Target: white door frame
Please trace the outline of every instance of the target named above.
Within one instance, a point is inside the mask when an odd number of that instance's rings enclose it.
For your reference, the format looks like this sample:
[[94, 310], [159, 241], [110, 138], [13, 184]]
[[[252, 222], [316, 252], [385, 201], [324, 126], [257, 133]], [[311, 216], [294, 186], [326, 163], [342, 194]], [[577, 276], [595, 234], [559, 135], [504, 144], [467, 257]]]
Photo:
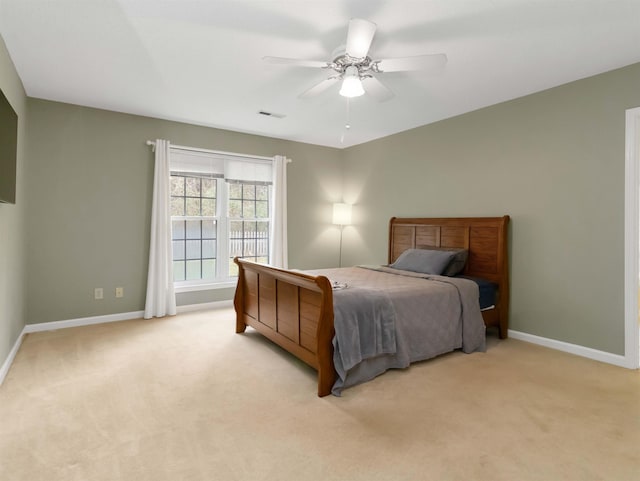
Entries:
[[625, 350], [624, 355], [626, 368], [636, 369], [640, 367], [640, 343], [638, 321], [638, 303], [640, 235], [640, 195], [640, 107], [626, 110], [625, 157], [625, 238], [624, 269], [625, 281], [624, 285], [625, 339]]

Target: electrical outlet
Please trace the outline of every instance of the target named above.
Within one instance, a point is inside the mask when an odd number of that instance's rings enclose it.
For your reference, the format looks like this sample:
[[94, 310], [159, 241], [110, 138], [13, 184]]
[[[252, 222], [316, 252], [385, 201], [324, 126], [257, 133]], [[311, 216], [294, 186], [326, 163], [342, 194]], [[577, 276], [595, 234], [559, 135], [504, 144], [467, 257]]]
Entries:
[[124, 297], [124, 291], [123, 287], [116, 287], [115, 292], [115, 296], [116, 298], [120, 298]]
[[103, 288], [95, 288], [94, 291], [94, 298], [95, 300], [99, 300], [103, 299]]

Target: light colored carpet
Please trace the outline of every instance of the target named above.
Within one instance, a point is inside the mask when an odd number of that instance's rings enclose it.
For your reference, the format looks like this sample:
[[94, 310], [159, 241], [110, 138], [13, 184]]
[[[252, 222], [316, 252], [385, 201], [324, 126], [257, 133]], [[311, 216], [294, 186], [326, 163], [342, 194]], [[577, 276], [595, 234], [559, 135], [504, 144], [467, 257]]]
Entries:
[[252, 331], [242, 335], [234, 334], [234, 314], [230, 308], [149, 321], [137, 320], [33, 334], [26, 338], [0, 391], [0, 479], [8, 481], [176, 480], [413, 480], [640, 480], [640, 372], [619, 368], [517, 341], [490, 339], [488, 352], [468, 355], [457, 352], [414, 365], [406, 370], [389, 372], [369, 383], [346, 390], [343, 397], [316, 398], [316, 373]]

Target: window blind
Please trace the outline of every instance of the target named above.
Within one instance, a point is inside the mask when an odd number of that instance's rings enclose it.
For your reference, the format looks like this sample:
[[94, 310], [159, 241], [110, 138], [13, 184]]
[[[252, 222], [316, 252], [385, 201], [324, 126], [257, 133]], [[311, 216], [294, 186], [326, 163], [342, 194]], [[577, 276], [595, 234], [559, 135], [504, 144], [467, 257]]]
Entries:
[[249, 183], [267, 185], [271, 185], [273, 180], [272, 166], [272, 162], [258, 161], [239, 159], [226, 159], [225, 166], [225, 180], [230, 183]]
[[171, 172], [188, 175], [193, 174], [201, 176], [224, 178], [228, 183], [249, 183], [265, 185], [272, 185], [273, 179], [272, 161], [267, 160], [227, 156], [213, 153], [193, 151], [171, 148]]
[[171, 170], [175, 172], [198, 174], [208, 174], [217, 177], [223, 177], [225, 166], [224, 158], [207, 153], [175, 149], [171, 148], [170, 159]]

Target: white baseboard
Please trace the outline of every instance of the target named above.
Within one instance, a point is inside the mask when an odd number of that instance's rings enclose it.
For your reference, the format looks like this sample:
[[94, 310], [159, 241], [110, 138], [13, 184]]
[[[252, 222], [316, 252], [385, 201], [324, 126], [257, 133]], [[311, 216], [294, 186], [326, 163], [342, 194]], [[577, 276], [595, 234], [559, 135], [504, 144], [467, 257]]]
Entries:
[[[73, 319], [32, 324], [25, 325], [9, 354], [0, 369], [0, 385], [2, 385], [7, 374], [22, 343], [23, 337], [28, 333], [40, 332], [67, 328], [122, 321], [143, 318], [144, 311], [129, 312]], [[202, 310], [231, 307], [234, 303], [230, 300], [177, 306], [177, 314]]]
[[2, 385], [6, 376], [8, 373], [16, 355], [22, 343], [23, 338], [25, 334], [24, 328], [16, 340], [13, 347], [10, 352], [2, 366], [0, 370], [0, 385]]
[[182, 313], [202, 310], [215, 309], [220, 308], [233, 307], [233, 300], [224, 300], [222, 301], [217, 301], [206, 303], [193, 304], [189, 305], [177, 306], [177, 313]]
[[628, 360], [623, 356], [610, 353], [582, 346], [542, 337], [513, 330], [509, 330], [507, 335], [511, 338], [535, 344], [576, 355], [598, 361], [626, 368], [635, 368], [635, 366], [630, 366]]
[[33, 324], [29, 324], [25, 325], [24, 332], [27, 333], [47, 331], [67, 328], [85, 326], [113, 322], [142, 318], [145, 311], [132, 311], [134, 312], [129, 312], [106, 315], [80, 318], [67, 320], [55, 321]]

